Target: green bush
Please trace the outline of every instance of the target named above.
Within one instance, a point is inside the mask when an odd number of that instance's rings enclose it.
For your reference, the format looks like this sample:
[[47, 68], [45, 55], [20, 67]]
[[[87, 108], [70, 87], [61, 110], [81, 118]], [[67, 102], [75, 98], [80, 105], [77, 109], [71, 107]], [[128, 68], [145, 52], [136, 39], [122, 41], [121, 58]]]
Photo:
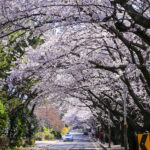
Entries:
[[38, 124], [35, 116], [32, 114], [31, 113], [29, 109], [22, 105], [22, 106], [19, 107], [14, 110], [10, 117], [10, 123], [11, 125], [9, 129], [9, 133], [8, 136], [10, 140], [10, 145], [13, 146], [19, 146], [23, 145], [21, 144], [21, 140], [20, 140], [21, 138], [26, 139], [31, 139], [33, 138], [35, 133], [36, 133], [38, 126]]
[[44, 135], [44, 139], [47, 140], [54, 140], [55, 138], [53, 134], [49, 133], [45, 133]]
[[8, 124], [8, 116], [5, 111], [3, 103], [2, 103], [0, 99], [0, 135], [4, 134], [6, 128]]
[[8, 147], [9, 148], [5, 148], [5, 150], [12, 150], [12, 148]]
[[43, 131], [48, 133], [52, 133], [53, 132], [53, 128], [49, 129], [47, 129], [44, 125], [43, 127]]
[[39, 132], [35, 134], [35, 139], [38, 140], [51, 140], [55, 139], [55, 137], [52, 133], [44, 132]]
[[21, 145], [24, 146], [25, 146], [25, 141], [26, 143], [25, 139], [21, 138], [20, 141], [21, 141]]
[[2, 148], [8, 146], [8, 138], [5, 136], [0, 136], [0, 148]]
[[37, 140], [41, 140], [39, 141], [44, 140], [44, 132], [37, 132], [35, 135], [35, 139]]
[[26, 139], [26, 145], [34, 145], [35, 143], [35, 139]]
[[62, 137], [60, 132], [58, 131], [54, 131], [52, 132], [56, 139], [60, 139]]

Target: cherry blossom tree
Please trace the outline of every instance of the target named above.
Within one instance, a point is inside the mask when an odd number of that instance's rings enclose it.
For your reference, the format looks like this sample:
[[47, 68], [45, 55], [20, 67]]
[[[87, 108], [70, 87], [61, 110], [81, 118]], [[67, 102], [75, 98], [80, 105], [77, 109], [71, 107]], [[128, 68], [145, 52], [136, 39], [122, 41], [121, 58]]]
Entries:
[[[106, 124], [103, 114], [111, 112], [111, 121], [114, 126], [120, 125], [120, 118], [123, 118], [123, 89], [125, 84], [128, 92], [127, 99], [127, 120], [130, 131], [142, 132], [147, 130], [149, 131], [150, 124], [149, 120], [150, 112], [149, 98], [150, 94], [149, 55], [149, 28], [150, 23], [149, 14], [149, 6], [150, 2], [147, 0], [143, 1], [137, 0], [112, 0], [96, 1], [92, 0], [76, 1], [37, 1], [25, 1], [21, 2], [13, 1], [1, 1], [1, 14], [2, 20], [0, 37], [5, 38], [16, 31], [20, 30], [28, 32], [33, 30], [35, 34], [51, 30], [45, 34], [45, 43], [35, 51], [29, 47], [25, 57], [23, 59], [17, 60], [18, 68], [13, 68], [9, 79], [14, 80], [22, 81], [26, 78], [42, 79], [31, 87], [32, 92], [37, 92], [37, 96], [34, 98], [33, 103], [41, 100], [45, 97], [49, 97], [65, 101], [65, 98], [73, 97], [77, 98], [85, 105], [90, 108], [103, 124]], [[129, 132], [130, 136], [135, 132]]]

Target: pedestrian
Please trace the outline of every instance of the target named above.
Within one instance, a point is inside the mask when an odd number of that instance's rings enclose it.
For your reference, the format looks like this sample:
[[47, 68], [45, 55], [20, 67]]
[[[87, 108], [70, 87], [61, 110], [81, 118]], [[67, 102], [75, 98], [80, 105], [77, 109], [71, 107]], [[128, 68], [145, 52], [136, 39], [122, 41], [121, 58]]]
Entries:
[[95, 131], [92, 129], [91, 133], [93, 138], [95, 138]]
[[105, 142], [108, 143], [109, 142], [109, 138], [108, 134], [105, 134]]
[[102, 131], [99, 135], [99, 139], [102, 144], [103, 142], [103, 135]]

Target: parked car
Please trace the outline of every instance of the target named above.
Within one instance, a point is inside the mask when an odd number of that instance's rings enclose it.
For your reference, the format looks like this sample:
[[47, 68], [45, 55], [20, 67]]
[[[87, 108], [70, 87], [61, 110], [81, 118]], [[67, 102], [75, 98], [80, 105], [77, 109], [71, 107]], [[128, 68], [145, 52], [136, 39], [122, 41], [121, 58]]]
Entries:
[[83, 133], [84, 135], [88, 135], [88, 131], [84, 131]]
[[64, 142], [67, 141], [73, 141], [73, 136], [72, 135], [68, 133], [69, 134], [65, 134], [62, 138]]

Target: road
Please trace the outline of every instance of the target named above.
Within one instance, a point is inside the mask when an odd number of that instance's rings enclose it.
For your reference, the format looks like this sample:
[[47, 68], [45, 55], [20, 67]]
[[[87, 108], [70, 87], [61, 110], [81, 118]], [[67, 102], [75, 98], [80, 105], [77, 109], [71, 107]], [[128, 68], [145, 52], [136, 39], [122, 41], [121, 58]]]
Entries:
[[89, 137], [88, 135], [82, 135], [84, 134], [77, 132], [79, 133], [75, 132], [77, 133], [71, 133], [73, 136], [74, 141], [72, 142], [64, 142], [61, 140], [58, 142], [54, 144], [48, 145], [46, 147], [45, 146], [43, 150], [102, 150], [102, 148], [100, 148], [98, 144], [93, 142], [92, 141]]

